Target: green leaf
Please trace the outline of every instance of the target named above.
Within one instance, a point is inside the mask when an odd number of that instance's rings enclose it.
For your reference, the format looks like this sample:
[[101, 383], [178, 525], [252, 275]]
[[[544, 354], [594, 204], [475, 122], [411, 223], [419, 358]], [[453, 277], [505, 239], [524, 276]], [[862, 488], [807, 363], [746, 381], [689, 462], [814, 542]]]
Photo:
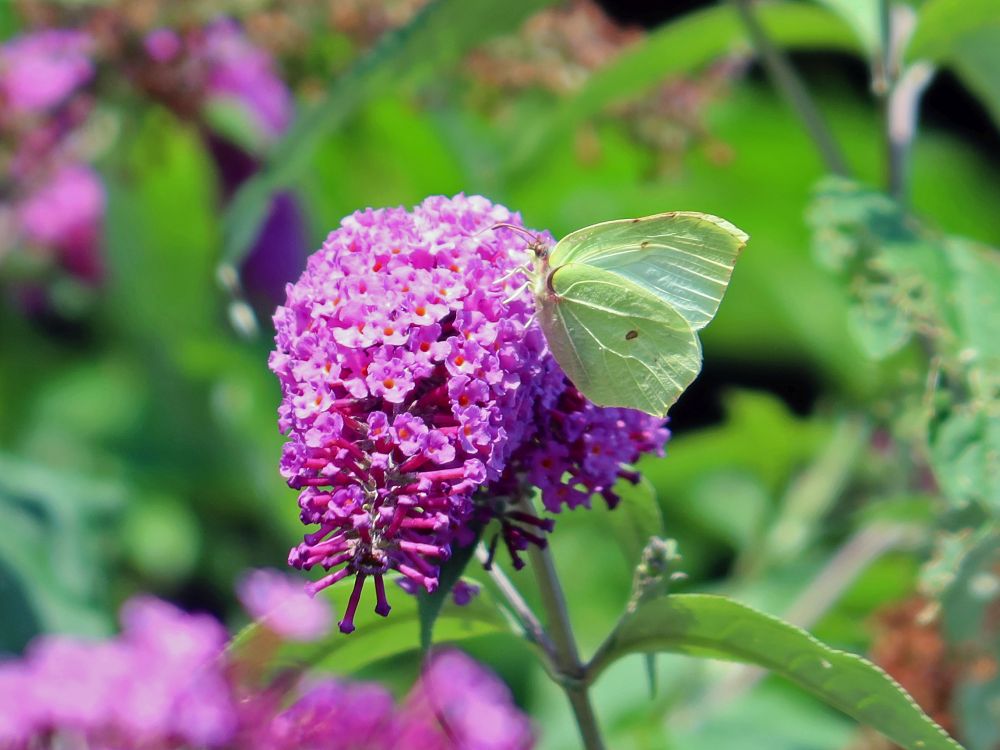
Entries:
[[1000, 29], [1000, 5], [994, 0], [927, 0], [920, 9], [916, 28], [905, 53], [907, 61], [923, 59], [939, 62], [946, 61], [963, 46], [967, 34], [987, 28]]
[[106, 225], [106, 254], [109, 264], [108, 300], [115, 321], [140, 336], [153, 337], [158, 347], [179, 345], [186, 336], [207, 331], [215, 322], [218, 311], [213, 259], [219, 240], [215, 171], [198, 135], [159, 111], [144, 117], [136, 137], [114, 157], [121, 161], [107, 176], [109, 198]]
[[956, 405], [938, 421], [932, 423], [930, 432], [931, 464], [938, 482], [947, 497], [955, 504], [962, 505], [979, 499], [996, 514], [1000, 514], [1000, 418], [995, 414], [972, 409], [965, 405]]
[[880, 4], [879, 0], [815, 0], [837, 14], [853, 29], [859, 41], [869, 55], [873, 55], [879, 50], [881, 43], [881, 33]]
[[996, 676], [991, 679], [973, 678], [959, 685], [957, 689], [955, 713], [960, 727], [970, 750], [994, 750], [1000, 743], [1000, 676]]
[[819, 184], [807, 217], [814, 232], [813, 247], [817, 260], [840, 277], [852, 295], [848, 321], [857, 340], [873, 359], [882, 359], [896, 352], [910, 340], [917, 329], [928, 330], [933, 335], [944, 334], [944, 328], [953, 322], [946, 299], [951, 274], [943, 250], [943, 239], [930, 234], [886, 195], [841, 178], [827, 178]]
[[992, 27], [984, 27], [961, 36], [961, 42], [952, 52], [948, 64], [959, 76], [967, 87], [975, 94], [990, 113], [996, 127], [1000, 129], [1000, 28]]
[[[420, 614], [414, 597], [397, 592], [392, 598], [393, 609], [388, 617], [380, 617], [366, 608], [360, 608], [355, 619], [357, 630], [347, 636], [334, 630], [323, 640], [312, 643], [282, 642], [271, 656], [270, 669], [301, 668], [316, 669], [344, 675], [353, 673], [377, 661], [420, 649]], [[435, 642], [456, 642], [476, 637], [510, 631], [495, 603], [486, 591], [482, 591], [468, 605], [459, 606], [448, 600], [444, 603], [435, 622]], [[264, 628], [255, 622], [241, 631], [229, 645], [236, 658], [253, 658], [253, 650]]]
[[985, 641], [996, 639], [990, 628], [990, 612], [1000, 594], [1000, 525], [988, 524], [971, 537], [976, 541], [963, 557], [953, 580], [941, 597], [943, 630], [951, 643], [960, 644], [979, 641], [985, 647], [994, 645]]
[[474, 539], [464, 547], [454, 548], [451, 558], [441, 565], [438, 577], [438, 586], [432, 594], [422, 590], [417, 595], [421, 648], [426, 652], [432, 646], [434, 625], [444, 605], [449, 599], [453, 587], [460, 579], [469, 562], [473, 557], [482, 532], [482, 528], [477, 528]]
[[288, 185], [310, 166], [315, 151], [322, 139], [339, 127], [374, 95], [428, 78], [434, 70], [458, 62], [465, 53], [491, 37], [514, 30], [529, 16], [555, 0], [507, 0], [499, 4], [492, 0], [433, 0], [407, 25], [386, 35], [372, 51], [362, 58], [345, 74], [334, 80], [320, 102], [300, 115], [272, 152], [265, 171], [241, 187], [225, 216], [225, 242], [223, 262], [237, 265], [249, 248], [265, 217], [270, 193]]
[[654, 650], [750, 663], [769, 669], [797, 684], [830, 705], [878, 730], [907, 750], [955, 750], [960, 747], [917, 706], [909, 695], [883, 671], [859, 656], [830, 648], [803, 631], [785, 622], [723, 597], [696, 594], [667, 596], [642, 603], [627, 613], [597, 653], [588, 668], [591, 678], [595, 678], [611, 663], [627, 654]]
[[18, 457], [0, 453], [0, 582], [0, 652], [18, 651], [37, 632], [64, 632], [96, 636], [109, 634], [111, 627], [110, 609], [106, 600], [107, 562], [109, 541], [105, 535], [114, 514], [123, 501], [123, 488], [117, 484], [59, 470], [51, 466], [29, 463]]
[[[512, 173], [528, 168], [546, 152], [550, 145], [590, 117], [598, 114], [612, 104], [643, 93], [675, 75], [694, 72], [716, 59], [738, 50], [749, 50], [750, 44], [736, 11], [727, 3], [688, 14], [657, 29], [592, 76], [578, 93], [560, 103], [551, 116], [518, 128], [518, 137], [507, 169]], [[833, 14], [823, 9], [795, 2], [763, 4], [758, 10], [759, 20], [775, 44], [791, 50], [831, 49], [852, 52], [858, 49], [853, 32]]]

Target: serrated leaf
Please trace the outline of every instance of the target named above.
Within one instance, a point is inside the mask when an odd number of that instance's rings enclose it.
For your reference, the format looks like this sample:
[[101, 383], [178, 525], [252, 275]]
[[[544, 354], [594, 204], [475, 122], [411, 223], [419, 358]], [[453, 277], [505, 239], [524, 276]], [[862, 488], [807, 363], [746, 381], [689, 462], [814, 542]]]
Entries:
[[238, 265], [251, 245], [265, 217], [271, 192], [288, 185], [310, 166], [315, 150], [322, 139], [345, 122], [372, 96], [428, 76], [436, 68], [456, 62], [468, 51], [489, 38], [515, 29], [529, 16], [555, 0], [507, 0], [499, 4], [492, 0], [434, 0], [422, 9], [408, 25], [387, 34], [373, 50], [356, 62], [348, 72], [334, 80], [320, 102], [299, 116], [269, 156], [267, 168], [240, 189], [225, 216], [223, 263]]
[[958, 406], [932, 425], [930, 434], [931, 464], [938, 482], [950, 502], [960, 505], [979, 500], [995, 514], [1000, 514], [1000, 419], [994, 414]]
[[592, 680], [609, 665], [626, 654], [653, 650], [749, 663], [769, 669], [795, 683], [833, 707], [878, 730], [907, 750], [955, 750], [961, 747], [924, 713], [898, 684], [880, 669], [859, 656], [830, 648], [795, 626], [724, 597], [696, 594], [667, 596], [641, 603], [625, 615], [594, 657], [587, 670]]
[[941, 333], [955, 323], [947, 300], [952, 274], [944, 254], [944, 239], [928, 232], [888, 196], [842, 178], [826, 178], [818, 184], [807, 218], [813, 230], [813, 250], [818, 261], [840, 277], [851, 293], [850, 326], [855, 337], [873, 359], [882, 359], [897, 351], [909, 341], [917, 329], [934, 329]]
[[422, 651], [428, 651], [433, 641], [434, 625], [450, 595], [453, 587], [460, 579], [468, 564], [473, 557], [482, 532], [482, 528], [477, 528], [474, 539], [464, 547], [453, 548], [452, 557], [441, 565], [438, 577], [438, 586], [432, 594], [422, 590], [417, 594], [417, 603], [420, 628], [420, 640]]

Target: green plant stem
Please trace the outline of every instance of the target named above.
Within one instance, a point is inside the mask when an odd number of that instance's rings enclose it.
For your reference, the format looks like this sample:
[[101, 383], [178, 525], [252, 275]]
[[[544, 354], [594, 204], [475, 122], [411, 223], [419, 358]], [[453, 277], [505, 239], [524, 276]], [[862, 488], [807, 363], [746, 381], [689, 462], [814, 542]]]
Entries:
[[[538, 587], [541, 600], [547, 618], [547, 630], [554, 648], [554, 655], [561, 687], [568, 696], [585, 750], [604, 750], [605, 746], [589, 696], [585, 669], [580, 659], [562, 587], [549, 549], [530, 545], [527, 552]], [[523, 499], [521, 505], [525, 511], [534, 514], [534, 510], [529, 501]]]
[[[495, 561], [490, 563], [488, 570], [489, 575], [500, 594], [513, 612], [522, 630], [525, 637], [534, 642], [540, 647], [550, 662], [549, 666], [555, 668], [555, 649], [548, 635], [529, 606], [514, 585]], [[479, 561], [485, 565], [491, 559], [484, 543], [480, 542], [477, 547], [476, 554]]]
[[847, 164], [834, 138], [806, 87], [786, 57], [771, 41], [753, 11], [751, 0], [733, 0], [742, 21], [758, 54], [770, 78], [794, 110], [818, 149], [827, 169], [834, 174], [845, 176], [849, 174]]

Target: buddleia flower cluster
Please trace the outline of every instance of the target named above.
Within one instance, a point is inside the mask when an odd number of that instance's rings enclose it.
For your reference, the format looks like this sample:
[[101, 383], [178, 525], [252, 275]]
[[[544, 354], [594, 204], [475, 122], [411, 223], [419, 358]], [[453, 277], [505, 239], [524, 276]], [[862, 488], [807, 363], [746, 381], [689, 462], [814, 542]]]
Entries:
[[[433, 653], [407, 696], [398, 702], [382, 685], [315, 676], [303, 679], [254, 677], [250, 662], [241, 662], [240, 650], [227, 647], [227, 633], [221, 624], [210, 615], [188, 613], [152, 596], [137, 596], [123, 606], [121, 634], [101, 641], [64, 636], [41, 636], [31, 643], [24, 658], [0, 662], [0, 747], [9, 750], [55, 750], [59, 748], [114, 748], [118, 750], [329, 750], [421, 748], [428, 750], [530, 750], [535, 740], [531, 723], [514, 703], [508, 687], [497, 677], [460, 651], [444, 650]], [[239, 585], [239, 593], [251, 614], [272, 633], [267, 640], [317, 640], [330, 626], [330, 610], [275, 571], [253, 571]]]
[[328, 574], [308, 585], [312, 594], [351, 577], [354, 585], [339, 628], [350, 633], [365, 582], [371, 578], [379, 615], [389, 614], [386, 578], [394, 575], [408, 590], [436, 590], [440, 567], [455, 547], [472, 543], [477, 528], [496, 518], [500, 535], [517, 566], [528, 544], [543, 544], [552, 524], [515, 502], [529, 483], [541, 487], [547, 510], [587, 505], [595, 492], [614, 505], [613, 485], [620, 476], [633, 477], [625, 466], [645, 451], [661, 451], [667, 435], [661, 421], [635, 412], [595, 407], [573, 388], [551, 356], [535, 319], [533, 297], [517, 291], [532, 256], [520, 216], [479, 196], [453, 198], [431, 197], [411, 211], [399, 208], [360, 211], [344, 219], [312, 257], [298, 283], [288, 285], [286, 303], [275, 312], [276, 346], [269, 363], [282, 385], [279, 427], [288, 436], [281, 462], [281, 473], [299, 494], [300, 518], [313, 529], [289, 555], [290, 564], [301, 569], [324, 568]]

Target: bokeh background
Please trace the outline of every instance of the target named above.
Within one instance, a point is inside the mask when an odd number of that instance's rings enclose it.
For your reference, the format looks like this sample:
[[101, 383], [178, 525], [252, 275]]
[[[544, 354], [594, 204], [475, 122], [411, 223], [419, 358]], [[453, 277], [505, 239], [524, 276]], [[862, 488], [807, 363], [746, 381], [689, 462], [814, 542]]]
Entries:
[[[977, 654], [978, 676], [934, 621], [927, 588], [948, 545], [932, 532], [953, 522], [924, 458], [895, 429], [919, 403], [924, 369], [916, 347], [876, 364], [848, 329], [849, 290], [815, 261], [805, 215], [825, 166], [792, 110], [767, 81], [730, 6], [711, 2], [525, 2], [441, 4], [450, 15], [429, 34], [406, 27], [421, 15], [422, 0], [0, 1], [0, 40], [42, 28], [83, 28], [100, 41], [95, 77], [86, 85], [71, 147], [100, 174], [106, 200], [85, 274], [56, 252], [18, 236], [10, 207], [19, 188], [8, 143], [0, 142], [0, 507], [0, 652], [17, 653], [38, 632], [109, 634], [122, 600], [144, 590], [241, 625], [232, 582], [250, 566], [279, 567], [301, 534], [294, 494], [278, 476], [277, 383], [267, 369], [271, 312], [312, 251], [345, 214], [366, 206], [413, 205], [429, 194], [480, 193], [522, 212], [526, 224], [559, 235], [597, 221], [675, 209], [716, 212], [752, 236], [717, 319], [704, 333], [705, 372], [671, 412], [669, 455], [642, 465], [666, 527], [683, 554], [681, 590], [722, 592], [803, 623], [832, 645], [874, 655], [944, 724], [1000, 741], [964, 694], [995, 682], [996, 660]], [[785, 684], [733, 666], [660, 657], [655, 691], [639, 657], [616, 664], [595, 689], [598, 709], [614, 748], [877, 748], [881, 741]], [[931, 227], [1000, 245], [1000, 138], [982, 82], [959, 67], [940, 72], [927, 91], [912, 156], [911, 206]], [[862, 42], [830, 5], [803, 1], [769, 5], [765, 19], [784, 41], [859, 179], [878, 186], [884, 170], [884, 126]], [[149, 63], [140, 41], [157, 28], [190, 35], [222, 15], [234, 19], [247, 41], [273, 59], [273, 70], [291, 90], [297, 119], [270, 139], [251, 128], [239, 97], [219, 107]], [[585, 653], [597, 645], [624, 606], [633, 562], [613, 538], [608, 510], [596, 507], [559, 517], [553, 544]], [[503, 675], [540, 726], [543, 748], [574, 748], [576, 740], [563, 698], [535, 665], [527, 648], [506, 635], [488, 635], [464, 643]], [[360, 671], [405, 689], [419, 670], [415, 655]], [[234, 190], [256, 175], [258, 192]]]

